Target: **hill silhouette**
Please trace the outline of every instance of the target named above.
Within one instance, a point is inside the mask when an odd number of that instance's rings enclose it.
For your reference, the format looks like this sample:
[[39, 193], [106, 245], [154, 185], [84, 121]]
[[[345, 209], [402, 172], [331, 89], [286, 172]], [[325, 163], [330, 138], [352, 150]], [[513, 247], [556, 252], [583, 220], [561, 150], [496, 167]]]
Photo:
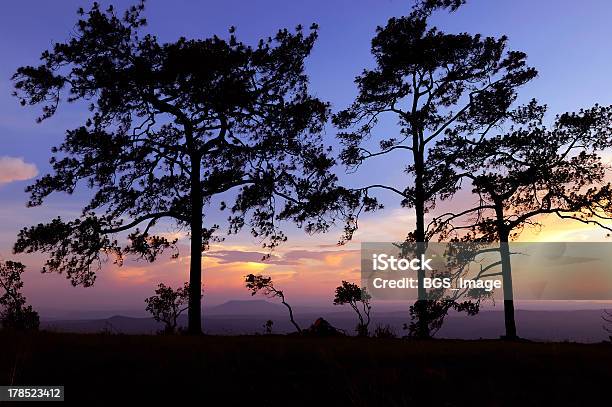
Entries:
[[261, 299], [257, 300], [231, 300], [219, 305], [210, 308], [206, 310], [206, 314], [215, 315], [262, 315], [269, 314], [273, 315], [286, 314], [287, 310], [284, 306]]
[[[517, 310], [517, 318], [521, 325], [521, 335], [527, 339], [541, 341], [571, 341], [589, 343], [599, 342], [608, 339], [608, 334], [602, 329], [601, 310], [551, 311]], [[216, 335], [243, 335], [263, 332], [263, 325], [269, 318], [274, 322], [273, 333], [289, 333], [293, 330], [283, 306], [263, 300], [253, 301], [229, 301], [206, 311], [203, 320], [204, 333]], [[164, 326], [150, 318], [139, 318], [117, 315], [107, 318], [97, 318], [73, 320], [43, 320], [40, 326], [44, 329], [61, 332], [94, 333], [154, 334]], [[502, 311], [484, 311], [474, 317], [469, 317], [459, 314], [451, 314], [438, 334], [438, 338], [470, 339], [497, 338], [504, 332]], [[353, 334], [356, 322], [354, 314], [349, 310], [340, 309], [335, 312], [325, 312], [312, 308], [296, 313], [296, 320], [305, 326], [309, 326], [315, 319], [322, 316], [334, 326]], [[372, 326], [389, 324], [399, 336], [405, 335], [402, 326], [408, 319], [407, 311], [374, 311]], [[179, 326], [186, 326], [186, 319], [183, 315], [179, 320]]]

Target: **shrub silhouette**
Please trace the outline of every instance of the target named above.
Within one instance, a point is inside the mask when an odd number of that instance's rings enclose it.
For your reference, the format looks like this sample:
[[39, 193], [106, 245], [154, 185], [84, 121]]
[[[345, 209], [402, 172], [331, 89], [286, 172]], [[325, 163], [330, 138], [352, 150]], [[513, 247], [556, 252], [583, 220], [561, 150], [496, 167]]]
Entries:
[[371, 309], [370, 302], [371, 297], [367, 292], [365, 288], [363, 289], [357, 285], [346, 281], [342, 281], [342, 285], [337, 287], [333, 305], [340, 305], [349, 304], [351, 307], [357, 314], [359, 321], [356, 329], [358, 336], [368, 336], [369, 334], [368, 328], [370, 321], [370, 313]]
[[318, 317], [311, 325], [311, 326], [303, 331], [303, 334], [307, 336], [321, 337], [344, 336], [347, 334], [343, 330], [335, 327], [322, 317]]
[[469, 301], [460, 302], [450, 299], [444, 299], [437, 301], [418, 301], [410, 307], [409, 313], [412, 321], [408, 324], [404, 324], [404, 329], [409, 331], [407, 336], [417, 338], [428, 339], [434, 336], [441, 327], [448, 312], [452, 309], [458, 312], [465, 312], [470, 316], [476, 315], [479, 311], [480, 303]]
[[146, 306], [146, 310], [151, 313], [154, 319], [158, 322], [162, 322], [166, 325], [161, 332], [165, 334], [174, 334], [176, 331], [178, 318], [182, 313], [188, 309], [189, 298], [190, 290], [189, 283], [185, 283], [183, 287], [175, 289], [160, 283], [155, 291], [155, 295], [145, 299]]
[[388, 324], [384, 325], [377, 325], [373, 333], [373, 337], [378, 338], [386, 339], [393, 338], [397, 338], [397, 335], [394, 329]]
[[20, 291], [23, 286], [21, 275], [25, 270], [25, 266], [21, 263], [10, 261], [0, 262], [0, 300], [0, 323], [3, 328], [7, 328], [23, 330], [31, 329], [35, 330], [39, 328], [39, 317], [37, 312], [33, 310], [31, 305], [26, 305], [26, 299]]
[[293, 311], [290, 305], [286, 301], [283, 291], [276, 289], [272, 281], [272, 278], [260, 275], [249, 274], [245, 278], [246, 288], [251, 291], [251, 295], [255, 295], [260, 292], [268, 298], [273, 298], [277, 297], [281, 299], [281, 303], [288, 308], [290, 320], [298, 333], [302, 332], [301, 328], [296, 322], [293, 315]]
[[269, 335], [271, 335], [274, 322], [271, 320], [267, 320], [265, 324], [263, 326], [264, 330], [264, 334]]
[[[602, 318], [604, 322], [603, 328], [607, 333], [612, 334], [612, 312], [608, 311], [609, 310], [604, 310], [603, 313]], [[612, 335], [610, 335], [609, 338], [610, 342], [612, 342]]]

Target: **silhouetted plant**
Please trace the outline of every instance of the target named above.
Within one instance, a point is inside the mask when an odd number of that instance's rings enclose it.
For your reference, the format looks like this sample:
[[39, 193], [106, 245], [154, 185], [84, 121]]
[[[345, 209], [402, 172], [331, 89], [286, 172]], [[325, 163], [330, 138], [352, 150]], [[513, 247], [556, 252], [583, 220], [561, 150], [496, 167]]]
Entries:
[[302, 334], [306, 336], [323, 337], [341, 336], [345, 336], [346, 334], [343, 330], [335, 327], [322, 317], [319, 317], [312, 323], [310, 327], [302, 331]]
[[[611, 312], [607, 310], [603, 310], [603, 313], [602, 318], [604, 322], [603, 328], [607, 333], [612, 334], [612, 312]], [[609, 338], [610, 342], [612, 342], [612, 335], [610, 335]]]
[[335, 305], [340, 305], [349, 304], [351, 307], [357, 314], [359, 321], [356, 328], [357, 336], [368, 336], [369, 334], [368, 328], [370, 323], [370, 317], [371, 307], [370, 302], [371, 296], [364, 287], [363, 289], [356, 284], [345, 281], [342, 281], [342, 285], [337, 287], [335, 290], [335, 297], [333, 303]]
[[109, 321], [105, 321], [104, 323], [104, 327], [99, 331], [100, 335], [107, 336], [120, 335], [123, 333], [118, 329]]
[[272, 334], [272, 330], [274, 322], [271, 320], [267, 320], [265, 324], [263, 326], [264, 330], [264, 334], [268, 335]]
[[388, 324], [384, 325], [385, 326], [379, 324], [375, 328], [373, 333], [373, 337], [383, 339], [390, 339], [397, 338], [397, 334], [393, 328], [389, 325]]
[[[309, 232], [326, 231], [330, 221], [325, 214], [338, 215], [354, 202], [353, 195], [336, 186], [337, 177], [329, 171], [335, 162], [321, 143], [321, 132], [329, 114], [328, 104], [310, 95], [303, 65], [317, 38], [317, 25], [307, 34], [300, 25], [294, 33], [285, 29], [251, 47], [239, 41], [231, 28], [229, 38], [181, 39], [161, 44], [156, 36], [141, 32], [147, 21], [142, 17], [143, 3], [128, 9], [121, 17], [111, 5], [105, 12], [96, 2], [88, 12], [80, 8], [73, 36], [42, 53], [40, 66], [23, 66], [14, 74], [15, 94], [23, 105], [43, 105], [39, 122], [54, 115], [62, 101], [86, 103], [92, 115], [82, 125], [67, 131], [63, 144], [53, 149], [52, 172], [29, 187], [29, 206], [39, 206], [54, 192], [72, 193], [82, 186], [95, 192], [78, 219], [66, 220], [59, 217], [50, 222], [21, 230], [15, 252], [49, 252], [43, 271], [65, 273], [74, 285], [91, 286], [101, 265], [109, 255], [121, 266], [124, 255], [135, 254], [151, 262], [167, 248], [177, 257], [177, 240], [155, 233], [155, 225], [175, 224], [179, 230], [190, 231], [190, 297], [188, 323], [191, 334], [201, 333], [200, 295], [202, 254], [220, 226], [203, 220], [214, 211], [229, 209], [228, 233], [236, 233], [248, 223], [251, 233], [267, 247], [273, 247], [287, 239], [278, 226], [278, 220], [292, 220]], [[221, 195], [233, 200], [213, 209], [214, 197]], [[116, 234], [129, 232], [126, 245]]]
[[253, 296], [260, 293], [269, 298], [279, 298], [284, 306], [288, 309], [290, 321], [293, 325], [298, 333], [303, 332], [297, 323], [294, 318], [292, 307], [286, 302], [283, 291], [276, 289], [271, 277], [264, 276], [260, 275], [248, 274], [245, 279], [246, 288], [250, 290]]
[[513, 113], [514, 124], [509, 132], [485, 139], [471, 140], [460, 138], [448, 139], [438, 145], [432, 154], [441, 158], [461, 152], [462, 159], [454, 162], [462, 173], [462, 177], [470, 180], [479, 203], [475, 206], [461, 211], [441, 215], [430, 224], [433, 233], [440, 233], [440, 240], [459, 239], [467, 241], [500, 242], [501, 272], [486, 275], [502, 274], [503, 280], [506, 339], [517, 339], [514, 308], [509, 242], [517, 238], [526, 226], [541, 227], [538, 217], [550, 214], [560, 218], [595, 225], [609, 232], [612, 228], [604, 221], [612, 219], [612, 184], [608, 183], [610, 172], [600, 155], [602, 151], [612, 146], [612, 107], [597, 106], [577, 113], [568, 113], [558, 116], [551, 127], [544, 126], [543, 119], [546, 108], [533, 101]]
[[[398, 153], [406, 157], [405, 173], [412, 179], [401, 186], [377, 183], [362, 187], [361, 191], [367, 196], [371, 190], [380, 189], [389, 191], [399, 198], [401, 207], [413, 208], [416, 221], [415, 229], [408, 234], [407, 241], [421, 243], [420, 253], [425, 253], [428, 237], [425, 219], [427, 213], [434, 208], [437, 200], [450, 198], [460, 187], [460, 179], [452, 164], [463, 155], [462, 151], [436, 159], [428, 153], [440, 139], [449, 138], [485, 137], [491, 130], [508, 118], [509, 108], [517, 96], [517, 89], [535, 77], [536, 71], [526, 65], [526, 54], [516, 51], [507, 51], [507, 37], [483, 37], [479, 35], [445, 33], [430, 25], [430, 16], [438, 8], [448, 8], [453, 11], [460, 7], [465, 1], [439, 0], [419, 1], [409, 16], [389, 19], [385, 27], [378, 27], [371, 48], [376, 64], [374, 68], [365, 70], [355, 80], [359, 93], [351, 106], [333, 117], [333, 123], [342, 131], [338, 136], [344, 147], [339, 157], [350, 170], [355, 171], [365, 161]], [[396, 120], [399, 128], [395, 135], [388, 136], [388, 130], [383, 131], [386, 136], [378, 139], [378, 146], [372, 142], [377, 122], [389, 114]], [[418, 296], [420, 301], [428, 300], [423, 283], [425, 272], [421, 270], [416, 273], [419, 281]], [[426, 337], [430, 336], [427, 330], [429, 323], [425, 320], [418, 332]], [[425, 306], [416, 307], [422, 312], [438, 306]]]
[[[458, 312], [465, 312], [470, 316], [476, 315], [479, 311], [480, 306], [479, 302], [466, 301], [460, 302], [449, 299], [445, 299], [437, 301], [418, 301], [410, 307], [410, 314], [412, 321], [408, 324], [404, 324], [404, 329], [408, 331], [408, 336], [414, 338], [425, 339], [433, 337], [441, 327], [448, 312], [452, 309]], [[424, 328], [425, 332], [420, 331]]]
[[185, 283], [183, 287], [175, 289], [160, 283], [155, 291], [155, 295], [145, 299], [146, 306], [146, 310], [151, 313], [154, 319], [158, 322], [163, 322], [165, 326], [162, 332], [165, 334], [174, 334], [176, 331], [178, 318], [182, 313], [188, 309], [188, 304], [190, 292], [189, 283]]
[[23, 286], [21, 275], [25, 270], [25, 266], [21, 263], [10, 261], [0, 262], [0, 324], [5, 328], [24, 330], [32, 329], [37, 330], [40, 324], [38, 312], [34, 311], [31, 305], [26, 305], [26, 299], [20, 291]]

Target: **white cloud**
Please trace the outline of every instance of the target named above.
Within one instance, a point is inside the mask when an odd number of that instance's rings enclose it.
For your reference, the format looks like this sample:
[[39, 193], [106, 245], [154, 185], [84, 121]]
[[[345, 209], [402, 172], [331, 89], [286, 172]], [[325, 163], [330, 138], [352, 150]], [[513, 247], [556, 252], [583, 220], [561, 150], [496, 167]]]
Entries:
[[0, 156], [0, 185], [16, 181], [21, 181], [30, 179], [36, 177], [38, 174], [38, 170], [35, 164], [27, 163], [20, 157], [16, 157]]

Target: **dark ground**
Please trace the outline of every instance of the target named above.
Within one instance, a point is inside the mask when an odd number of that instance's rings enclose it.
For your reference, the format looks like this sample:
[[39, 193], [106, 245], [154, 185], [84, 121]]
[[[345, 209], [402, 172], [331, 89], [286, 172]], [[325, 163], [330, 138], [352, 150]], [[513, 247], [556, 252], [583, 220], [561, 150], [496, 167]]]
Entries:
[[506, 343], [498, 341], [472, 341], [440, 340], [421, 342], [398, 339], [310, 338], [286, 336], [217, 336], [187, 337], [41, 333], [31, 334], [0, 332], [0, 384], [27, 385], [65, 385], [66, 401], [84, 406], [94, 404], [114, 405], [127, 400], [144, 402], [173, 402], [193, 400], [189, 404], [210, 405], [292, 405], [341, 406], [577, 406], [600, 405], [609, 399], [612, 380], [612, 344], [538, 343]]

